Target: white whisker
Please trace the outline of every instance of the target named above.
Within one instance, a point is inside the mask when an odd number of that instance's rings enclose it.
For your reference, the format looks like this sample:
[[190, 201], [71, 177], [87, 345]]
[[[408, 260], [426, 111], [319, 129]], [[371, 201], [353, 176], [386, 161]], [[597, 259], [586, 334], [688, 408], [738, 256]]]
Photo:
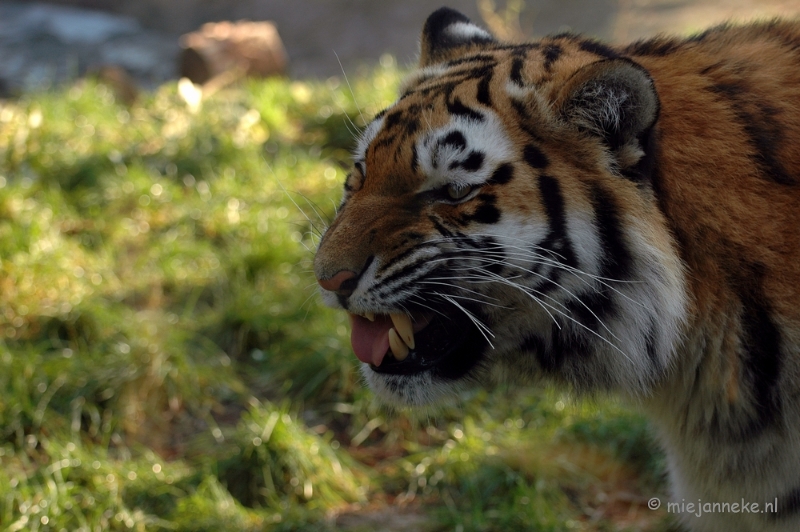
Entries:
[[364, 117], [359, 106], [355, 95], [346, 73], [345, 70], [337, 53], [334, 50], [334, 55], [336, 56], [337, 60], [342, 71], [342, 73], [352, 97], [363, 123], [366, 124], [367, 122]]
[[478, 329], [491, 348], [494, 349], [494, 346], [487, 335], [494, 337], [494, 335], [488, 327], [479, 320], [471, 313], [449, 296], [434, 292], [434, 294], [451, 303], [464, 313]]

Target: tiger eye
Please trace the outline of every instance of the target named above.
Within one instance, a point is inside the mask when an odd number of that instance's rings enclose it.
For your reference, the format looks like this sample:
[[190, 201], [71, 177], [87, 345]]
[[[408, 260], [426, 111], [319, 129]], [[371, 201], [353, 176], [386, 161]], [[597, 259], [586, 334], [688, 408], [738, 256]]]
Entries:
[[447, 186], [447, 191], [448, 195], [451, 199], [458, 200], [463, 198], [468, 195], [471, 191], [473, 187], [456, 184], [451, 184]]

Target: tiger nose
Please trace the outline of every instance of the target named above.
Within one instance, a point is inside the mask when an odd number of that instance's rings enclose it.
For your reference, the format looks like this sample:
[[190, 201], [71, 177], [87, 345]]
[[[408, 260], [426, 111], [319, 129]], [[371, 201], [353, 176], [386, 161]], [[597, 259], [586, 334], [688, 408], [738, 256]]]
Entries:
[[318, 282], [321, 287], [326, 290], [335, 292], [339, 295], [348, 296], [353, 292], [357, 284], [357, 273], [349, 270], [341, 270], [330, 278], [326, 279], [318, 279]]

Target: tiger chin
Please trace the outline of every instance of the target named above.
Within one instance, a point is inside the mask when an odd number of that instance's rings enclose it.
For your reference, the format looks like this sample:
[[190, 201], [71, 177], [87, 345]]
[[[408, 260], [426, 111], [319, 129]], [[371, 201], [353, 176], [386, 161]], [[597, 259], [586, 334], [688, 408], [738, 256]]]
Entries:
[[352, 344], [370, 388], [389, 405], [418, 407], [445, 401], [474, 386], [491, 386], [499, 379], [556, 382], [580, 393], [615, 392], [634, 400], [648, 414], [666, 451], [674, 496], [678, 500], [730, 503], [777, 501], [777, 512], [713, 513], [682, 517], [693, 531], [800, 530], [800, 23], [778, 20], [741, 26], [720, 26], [686, 39], [662, 37], [614, 47], [567, 32], [524, 44], [503, 43], [456, 11], [442, 7], [430, 16], [423, 27], [419, 68], [403, 83], [398, 100], [368, 123], [356, 147], [339, 212], [321, 240], [313, 265], [324, 302], [350, 314]]

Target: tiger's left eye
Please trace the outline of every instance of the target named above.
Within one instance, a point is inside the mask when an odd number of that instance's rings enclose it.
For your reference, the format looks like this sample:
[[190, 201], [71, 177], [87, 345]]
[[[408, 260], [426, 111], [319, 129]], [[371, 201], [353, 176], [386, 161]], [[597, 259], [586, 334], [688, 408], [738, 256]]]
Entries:
[[455, 184], [449, 184], [446, 189], [449, 197], [454, 200], [458, 200], [463, 198], [467, 196], [473, 189], [473, 187], [465, 185]]

